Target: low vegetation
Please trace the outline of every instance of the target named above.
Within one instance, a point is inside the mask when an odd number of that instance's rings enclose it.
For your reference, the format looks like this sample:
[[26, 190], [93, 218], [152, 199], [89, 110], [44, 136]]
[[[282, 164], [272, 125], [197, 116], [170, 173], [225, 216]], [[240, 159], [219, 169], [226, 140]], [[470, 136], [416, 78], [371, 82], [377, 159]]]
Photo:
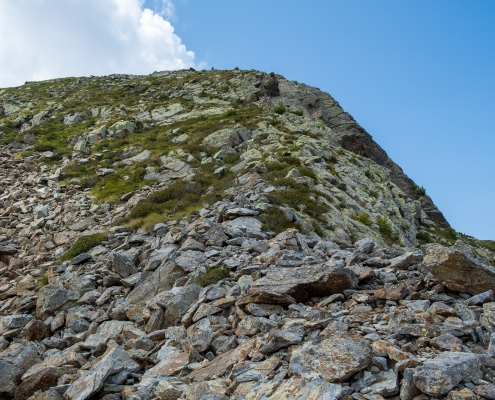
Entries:
[[223, 268], [209, 268], [205, 273], [199, 276], [196, 280], [196, 284], [200, 286], [205, 287], [212, 284], [215, 284], [223, 279], [230, 278], [230, 273], [227, 269]]
[[99, 245], [108, 238], [108, 234], [105, 232], [101, 232], [92, 234], [79, 237], [76, 241], [59, 259], [61, 261], [68, 261], [81, 254], [89, 251], [93, 248]]

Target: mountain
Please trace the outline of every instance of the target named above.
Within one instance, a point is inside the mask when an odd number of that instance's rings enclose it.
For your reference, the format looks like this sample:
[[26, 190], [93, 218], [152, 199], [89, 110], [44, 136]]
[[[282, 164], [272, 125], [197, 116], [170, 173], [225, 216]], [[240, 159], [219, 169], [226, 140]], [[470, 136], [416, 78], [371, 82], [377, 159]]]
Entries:
[[431, 396], [475, 394], [489, 398], [494, 386], [493, 362], [495, 262], [495, 244], [455, 232], [423, 188], [417, 186], [357, 122], [329, 94], [275, 74], [251, 70], [197, 71], [191, 70], [156, 72], [147, 76], [120, 75], [57, 79], [0, 90], [0, 372], [0, 394], [7, 398], [50, 398], [161, 399], [392, 398], [411, 399], [422, 393]]

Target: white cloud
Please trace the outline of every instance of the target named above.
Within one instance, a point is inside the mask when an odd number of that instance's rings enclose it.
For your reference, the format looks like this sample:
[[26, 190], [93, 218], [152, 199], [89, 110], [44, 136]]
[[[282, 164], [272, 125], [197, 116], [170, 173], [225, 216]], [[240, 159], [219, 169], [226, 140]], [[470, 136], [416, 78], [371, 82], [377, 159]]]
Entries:
[[194, 66], [194, 52], [188, 50], [175, 33], [172, 24], [165, 19], [173, 16], [174, 10], [172, 0], [160, 0], [158, 13], [143, 8], [144, 0], [0, 0], [0, 87], [20, 85], [29, 80], [38, 80], [70, 76], [104, 75], [114, 73], [148, 74], [154, 71], [187, 68]]

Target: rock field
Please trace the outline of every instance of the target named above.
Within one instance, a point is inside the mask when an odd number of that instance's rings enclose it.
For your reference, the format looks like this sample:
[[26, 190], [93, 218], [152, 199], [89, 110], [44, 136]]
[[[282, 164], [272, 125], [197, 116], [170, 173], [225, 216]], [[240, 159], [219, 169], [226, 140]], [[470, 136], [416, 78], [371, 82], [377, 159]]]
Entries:
[[364, 400], [495, 399], [495, 247], [492, 241], [482, 241], [454, 231], [422, 187], [417, 186], [328, 94], [277, 75], [251, 71], [196, 71], [188, 70], [140, 76], [123, 75], [30, 82], [19, 88], [0, 89], [0, 399], [210, 400], [321, 399]]

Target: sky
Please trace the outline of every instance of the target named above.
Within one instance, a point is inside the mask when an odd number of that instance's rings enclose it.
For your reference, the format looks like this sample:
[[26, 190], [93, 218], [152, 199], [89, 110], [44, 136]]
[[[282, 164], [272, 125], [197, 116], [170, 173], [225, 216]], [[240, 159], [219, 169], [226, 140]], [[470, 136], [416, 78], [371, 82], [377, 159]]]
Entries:
[[253, 69], [279, 73], [287, 78], [311, 85], [331, 94], [418, 185], [423, 186], [456, 231], [484, 239], [495, 239], [495, 156], [495, 2], [491, 0], [466, 1], [462, 0], [315, 0], [311, 1], [207, 0], [0, 0], [0, 87], [19, 85], [28, 80], [121, 73], [147, 74], [157, 70], [186, 68]]

